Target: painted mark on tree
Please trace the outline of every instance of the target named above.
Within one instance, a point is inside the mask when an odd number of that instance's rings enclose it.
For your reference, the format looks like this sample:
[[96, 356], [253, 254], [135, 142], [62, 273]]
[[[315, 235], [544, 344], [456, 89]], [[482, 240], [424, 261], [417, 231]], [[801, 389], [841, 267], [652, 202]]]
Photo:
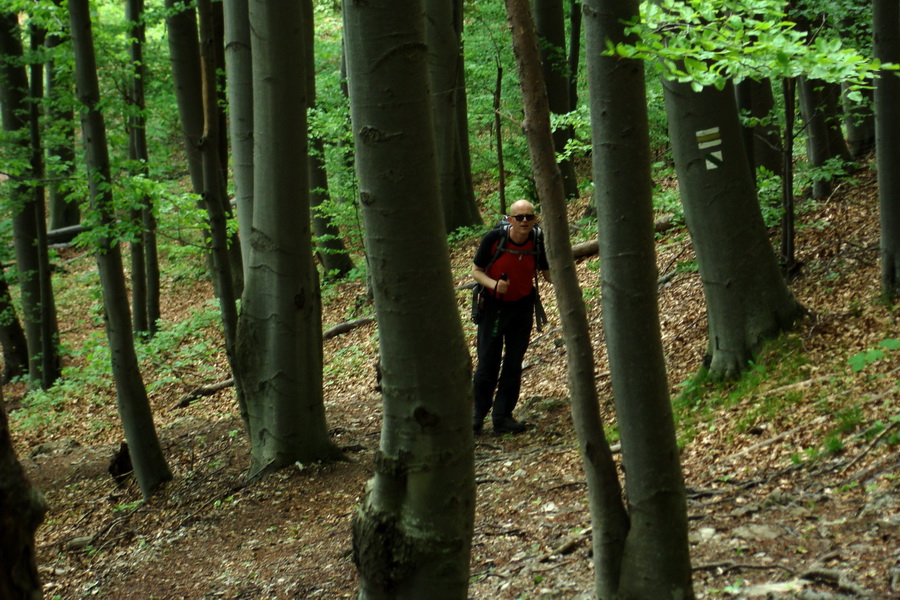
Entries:
[[702, 130], [696, 132], [696, 138], [699, 149], [703, 151], [707, 170], [715, 169], [723, 164], [722, 149], [717, 149], [722, 143], [719, 126], [718, 127]]

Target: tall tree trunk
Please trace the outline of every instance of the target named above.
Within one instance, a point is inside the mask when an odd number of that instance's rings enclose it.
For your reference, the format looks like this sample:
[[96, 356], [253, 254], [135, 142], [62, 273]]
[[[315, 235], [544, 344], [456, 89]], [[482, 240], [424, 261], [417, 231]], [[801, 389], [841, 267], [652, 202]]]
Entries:
[[29, 385], [49, 388], [59, 376], [59, 362], [56, 340], [57, 334], [55, 309], [50, 281], [49, 258], [45, 242], [46, 234], [42, 193], [38, 202], [37, 188], [31, 185], [40, 174], [33, 170], [40, 165], [32, 144], [32, 131], [29, 120], [36, 117], [29, 108], [27, 98], [29, 91], [28, 79], [23, 62], [23, 49], [19, 38], [17, 15], [4, 13], [0, 18], [0, 96], [3, 128], [14, 139], [14, 147], [21, 153], [19, 157], [28, 167], [11, 175], [9, 182], [14, 214], [13, 220], [14, 242], [21, 295], [20, 299], [29, 355], [28, 368]]
[[[323, 209], [323, 204], [330, 199], [328, 179], [325, 164], [325, 144], [321, 137], [311, 130], [309, 136], [311, 146], [309, 154], [309, 176], [310, 202], [312, 225], [319, 257], [326, 277], [343, 278], [353, 269], [353, 261], [347, 251], [339, 229]], [[310, 109], [314, 109], [316, 105], [316, 96], [314, 43], [315, 37], [313, 0], [302, 0], [305, 32], [304, 36], [306, 64], [306, 85], [307, 99]]]
[[578, 76], [580, 59], [581, 39], [581, 33], [583, 17], [582, 2], [579, 0], [569, 0], [570, 5], [569, 20], [569, 35], [568, 66], [569, 106], [568, 111], [570, 112], [576, 109], [578, 105]]
[[168, 40], [172, 69], [172, 77], [184, 139], [189, 171], [193, 190], [198, 194], [203, 192], [203, 168], [199, 146], [203, 133], [202, 75], [200, 63], [200, 46], [198, 37], [196, 12], [192, 5], [185, 0], [166, 0]]
[[74, 113], [71, 103], [64, 100], [72, 86], [71, 71], [57, 49], [63, 49], [68, 36], [58, 32], [47, 35], [46, 46], [51, 56], [45, 66], [45, 94], [48, 101], [47, 122], [53, 124], [54, 135], [48, 142], [47, 154], [51, 159], [48, 163], [48, 180], [48, 210], [49, 216], [48, 227], [52, 230], [80, 225], [80, 210], [77, 201], [70, 199], [69, 184], [75, 173], [75, 136]]
[[44, 518], [47, 507], [42, 495], [32, 487], [19, 462], [13, 447], [4, 402], [0, 390], [0, 598], [12, 600], [41, 600], [42, 590], [37, 569], [34, 535]]
[[[622, 556], [607, 557], [609, 564], [595, 563], [598, 597], [614, 599], [694, 598], [688, 539], [687, 503], [669, 394], [659, 322], [650, 145], [644, 66], [642, 62], [603, 55], [607, 43], [626, 43], [625, 25], [639, 16], [639, 0], [585, 0], [585, 17], [593, 149], [593, 171], [596, 187], [601, 269], [603, 322], [622, 449], [630, 524]], [[621, 560], [621, 570], [614, 594], [604, 584], [602, 571], [616, 568]]]
[[466, 112], [466, 101], [462, 46], [463, 22], [462, 18], [463, 0], [425, 0], [424, 5], [426, 17], [426, 36], [429, 54], [428, 70], [431, 93], [438, 173], [446, 231], [451, 232], [460, 227], [474, 225], [481, 222], [472, 187], [471, 168], [468, 153], [468, 128], [459, 120]]
[[[781, 175], [783, 168], [783, 158], [779, 133], [775, 124], [771, 122], [767, 125], [760, 124], [749, 127], [743, 126], [745, 148], [752, 173], [755, 175], [757, 168], [761, 166], [777, 175]], [[745, 79], [736, 86], [736, 94], [738, 109], [741, 113], [756, 119], [761, 119], [771, 118], [775, 106], [771, 83], [769, 79], [758, 81], [751, 79]]]
[[253, 187], [253, 96], [251, 38], [248, 0], [223, 0], [225, 34], [225, 59], [227, 78], [228, 111], [232, 169], [239, 232], [243, 241], [241, 245], [242, 259], [246, 276], [246, 267], [249, 263], [249, 240], [251, 236], [254, 192]]
[[[132, 295], [133, 327], [135, 332], [146, 332], [152, 335], [157, 331], [157, 323], [160, 318], [160, 274], [156, 238], [156, 226], [151, 197], [144, 193], [140, 200], [140, 208], [132, 209], [132, 218], [140, 227], [142, 235], [131, 242], [132, 270]], [[144, 0], [125, 0], [125, 18], [129, 25], [129, 51], [133, 69], [130, 102], [133, 113], [129, 121], [129, 157], [135, 164], [136, 172], [146, 177], [149, 173], [149, 156], [147, 148], [144, 85], [146, 74], [143, 58], [143, 45], [145, 41], [144, 10]]]
[[848, 97], [849, 89], [847, 85], [842, 84], [842, 102], [844, 114], [844, 123], [847, 133], [847, 145], [852, 159], [859, 159], [874, 150], [876, 133], [875, 129], [874, 102], [874, 89], [859, 89], [862, 100], [855, 100]]
[[324, 410], [322, 382], [323, 361], [320, 288], [313, 260], [308, 192], [306, 83], [305, 74], [303, 6], [294, 0], [250, 0], [252, 53], [255, 156], [254, 173], [254, 209], [250, 256], [238, 332], [239, 379], [245, 392], [251, 448], [251, 474], [260, 475], [298, 461], [305, 463], [339, 458], [340, 453], [329, 439]]
[[802, 308], [792, 296], [782, 276], [765, 228], [744, 149], [733, 89], [729, 84], [721, 91], [708, 87], [695, 93], [688, 84], [664, 81], [665, 101], [673, 152], [686, 220], [696, 252], [706, 300], [709, 337], [707, 360], [710, 375], [715, 378], [737, 376], [746, 366], [763, 341], [789, 328], [802, 313]]
[[[813, 167], [822, 168], [829, 159], [839, 158], [845, 161], [850, 161], [850, 155], [843, 137], [839, 107], [840, 89], [837, 84], [832, 84], [802, 76], [798, 79], [801, 113], [806, 124], [807, 155]], [[833, 187], [833, 178], [829, 174], [818, 177], [814, 180], [812, 194], [814, 198], [824, 198], [831, 194]]]
[[[139, 368], [135, 351], [120, 247], [118, 243], [105, 236], [97, 242], [95, 253], [102, 289], [107, 337], [111, 353], [112, 370], [116, 385], [118, 405], [137, 481], [144, 497], [149, 498], [162, 483], [171, 478], [154, 425], [149, 402]], [[115, 217], [110, 186], [111, 176], [104, 118], [98, 107], [100, 97], [88, 0], [68, 0], [69, 20], [76, 63], [76, 87], [79, 100], [82, 105], [82, 133], [91, 202], [102, 227], [110, 230], [114, 227]]]
[[[570, 111], [571, 104], [569, 96], [570, 89], [569, 82], [570, 75], [566, 49], [565, 22], [563, 7], [563, 0], [533, 0], [534, 21], [539, 39], [539, 49], [543, 74], [550, 111], [555, 115], [564, 115]], [[565, 192], [567, 198], [575, 198], [578, 194], [577, 180], [573, 161], [566, 159], [558, 162]], [[555, 149], [557, 153], [563, 152], [572, 134], [572, 127], [559, 127], [552, 134]]]
[[384, 415], [381, 441], [371, 486], [353, 520], [354, 559], [360, 574], [360, 600], [466, 599], [475, 498], [472, 426], [471, 364], [455, 300], [447, 246], [441, 218], [441, 199], [428, 82], [428, 50], [421, 2], [414, 0], [372, 0], [344, 3], [344, 23], [350, 86], [351, 110], [367, 245], [379, 329]]
[[[900, 296], [900, 144], [900, 80], [894, 71], [884, 70], [876, 80], [875, 93], [876, 138], [881, 236], [881, 284], [883, 297], [890, 302]], [[890, 0], [873, 0], [873, 27], [875, 56], [883, 63], [897, 64], [900, 60], [900, 9], [897, 2]]]

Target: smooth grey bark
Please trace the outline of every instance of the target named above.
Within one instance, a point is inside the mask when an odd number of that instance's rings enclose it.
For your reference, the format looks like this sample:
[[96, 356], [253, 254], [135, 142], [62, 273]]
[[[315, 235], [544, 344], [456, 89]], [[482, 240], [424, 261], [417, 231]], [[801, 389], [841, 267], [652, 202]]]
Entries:
[[[533, 0], [534, 21], [539, 41], [539, 49], [543, 74], [550, 110], [553, 115], [563, 115], [571, 111], [569, 63], [566, 50], [565, 17], [563, 7], [563, 0]], [[565, 192], [567, 198], [575, 198], [579, 194], [573, 161], [567, 159], [558, 162]], [[571, 127], [561, 127], [552, 132], [552, 137], [556, 153], [562, 153], [572, 135]]]
[[[310, 149], [309, 154], [309, 183], [311, 216], [317, 254], [326, 277], [339, 279], [345, 277], [353, 268], [353, 261], [346, 249], [340, 230], [326, 212], [323, 211], [323, 206], [330, 198], [328, 179], [324, 160], [325, 146], [324, 140], [311, 130], [309, 136]], [[314, 47], [315, 35], [314, 9], [312, 0], [301, 0], [304, 19], [304, 40], [305, 44], [307, 99], [310, 110], [316, 107], [316, 79]]]
[[874, 89], [869, 88], [858, 90], [862, 97], [861, 101], [848, 98], [849, 87], [845, 82], [841, 87], [842, 92], [841, 96], [845, 122], [847, 147], [853, 159], [861, 159], [875, 148], [876, 131], [874, 109]]
[[[875, 93], [876, 138], [881, 236], [881, 280], [882, 294], [886, 300], [892, 301], [900, 295], [900, 144], [900, 101], [900, 80], [894, 71], [883, 71], [876, 80]], [[900, 7], [897, 2], [890, 0], [873, 0], [873, 28], [875, 56], [883, 63], [897, 64], [900, 60]]]
[[428, 81], [428, 47], [420, 0], [372, 0], [364, 2], [344, 2], [344, 28], [350, 87], [351, 113], [367, 249], [379, 329], [384, 415], [380, 444], [367, 493], [353, 520], [354, 560], [360, 573], [360, 600], [467, 599], [475, 500], [472, 424], [471, 363], [456, 304], [447, 245], [441, 215], [441, 198]]
[[192, 4], [184, 0], [165, 0], [167, 31], [173, 82], [193, 190], [200, 195], [203, 188], [203, 177], [202, 160], [199, 148], [200, 140], [203, 134], [202, 76], [200, 62], [200, 47], [197, 29], [197, 16]]
[[[768, 124], [760, 124], [753, 126], [742, 126], [745, 146], [751, 171], [755, 175], [757, 168], [761, 166], [779, 176], [783, 171], [783, 157], [778, 129], [773, 120]], [[758, 81], [751, 79], [745, 79], [735, 86], [738, 109], [741, 114], [757, 119], [772, 118], [775, 105], [771, 82], [769, 79]]]
[[295, 0], [253, 0], [249, 3], [252, 50], [254, 125], [254, 206], [247, 279], [239, 321], [237, 354], [241, 369], [235, 375], [244, 390], [251, 448], [251, 475], [261, 475], [298, 461], [304, 463], [340, 458], [341, 454], [328, 437], [323, 398], [323, 358], [320, 292], [317, 271], [313, 262], [308, 190], [306, 81], [305, 74], [303, 6]]
[[[113, 376], [116, 384], [118, 408], [138, 484], [144, 497], [149, 498], [160, 485], [171, 478], [156, 431], [148, 399], [136, 357], [120, 245], [105, 234], [97, 242], [95, 253], [102, 290], [107, 338], [110, 349]], [[98, 107], [100, 98], [88, 0], [68, 0], [69, 19], [76, 64], [76, 86], [78, 99], [82, 105], [81, 116], [83, 143], [90, 199], [101, 226], [110, 231], [114, 228], [115, 220], [110, 182], [110, 166], [104, 118]]]
[[548, 106], [538, 54], [536, 34], [527, 0], [507, 0], [506, 5], [516, 58], [526, 117], [528, 143], [546, 236], [547, 251], [565, 340], [571, 408], [589, 490], [589, 505], [593, 529], [594, 564], [608, 567], [595, 570], [598, 590], [614, 590], [618, 588], [619, 567], [628, 528], [628, 517], [621, 499], [621, 488], [610, 448], [605, 436], [599, 413], [599, 399], [594, 381], [595, 363], [586, 310], [572, 255], [561, 175], [552, 148]]
[[25, 374], [28, 361], [27, 343], [24, 332], [16, 312], [10, 293], [9, 285], [6, 278], [5, 269], [0, 268], [0, 349], [3, 355], [3, 367], [2, 382], [7, 383], [14, 378]]
[[[596, 186], [601, 272], [603, 322], [622, 449], [629, 525], [621, 557], [598, 554], [609, 563], [595, 562], [598, 597], [620, 600], [654, 598], [694, 598], [688, 538], [687, 503], [665, 367], [657, 301], [658, 279], [655, 244], [650, 141], [643, 62], [604, 55], [608, 40], [615, 44], [628, 41], [623, 28], [640, 14], [638, 0], [586, 0], [584, 8], [592, 132], [593, 175]], [[610, 589], [603, 580], [605, 572], [615, 570], [621, 562], [617, 588]]]
[[[141, 235], [131, 242], [132, 273], [132, 305], [133, 327], [135, 332], [155, 334], [161, 314], [160, 303], [160, 272], [156, 236], [156, 223], [151, 198], [147, 195], [142, 195], [139, 208], [132, 209], [131, 218], [140, 227]], [[149, 173], [149, 155], [147, 147], [144, 85], [147, 72], [143, 61], [143, 45], [145, 41], [145, 27], [143, 23], [144, 0], [125, 0], [125, 19], [129, 26], [129, 53], [132, 64], [131, 94], [128, 100], [132, 110], [128, 125], [129, 139], [129, 159], [133, 161], [136, 172], [146, 177]]]
[[53, 124], [54, 134], [48, 142], [47, 152], [49, 157], [48, 166], [54, 165], [54, 169], [48, 171], [48, 229], [53, 230], [75, 226], [80, 223], [80, 209], [77, 202], [69, 199], [69, 187], [66, 182], [73, 178], [75, 170], [75, 136], [74, 113], [71, 103], [65, 100], [72, 85], [72, 73], [67, 63], [59, 59], [59, 52], [54, 49], [65, 44], [69, 37], [58, 31], [48, 34], [45, 44], [51, 56], [45, 66], [45, 94], [47, 101], [47, 110], [48, 122]]
[[10, 174], [9, 184], [13, 208], [13, 232], [20, 291], [20, 300], [29, 356], [28, 365], [29, 386], [50, 388], [60, 375], [57, 343], [58, 331], [50, 275], [49, 257], [45, 243], [46, 237], [42, 188], [36, 184], [41, 174], [34, 170], [42, 165], [37, 159], [33, 143], [34, 131], [30, 122], [38, 116], [28, 106], [29, 83], [24, 64], [17, 17], [13, 14], [2, 14], [0, 18], [0, 107], [3, 128], [12, 138], [14, 148], [23, 164], [29, 164], [23, 170]]
[[[228, 118], [231, 147], [231, 168], [235, 191], [235, 198], [239, 231], [244, 238], [248, 240], [252, 228], [253, 206], [253, 98], [251, 39], [248, 0], [223, 0], [225, 36], [224, 45], [227, 84]], [[246, 266], [249, 262], [249, 243], [242, 243], [241, 250], [246, 279]]]
[[481, 218], [475, 199], [468, 152], [467, 99], [465, 87], [462, 44], [463, 22], [463, 0], [425, 0], [424, 7], [426, 18], [426, 42], [428, 46], [428, 67], [439, 182], [442, 198], [445, 226], [448, 233], [460, 227], [481, 224]]
[[35, 532], [43, 521], [46, 511], [46, 504], [42, 496], [30, 483], [18, 460], [11, 438], [5, 404], [0, 390], [0, 598], [14, 600], [40, 600], [43, 596], [36, 563]]
[[[840, 91], [839, 85], [800, 76], [798, 80], [801, 114], [805, 122], [808, 160], [815, 167], [823, 167], [828, 160], [838, 158], [847, 162], [851, 158], [841, 130]], [[831, 194], [833, 187], [833, 177], [820, 177], [814, 180], [812, 194], [814, 198], [824, 198]]]
[[697, 257], [706, 300], [709, 337], [706, 362], [713, 378], [735, 377], [744, 369], [762, 342], [791, 327], [803, 310], [791, 294], [781, 273], [764, 224], [743, 145], [734, 92], [730, 83], [721, 91], [708, 87], [699, 92], [692, 91], [689, 84], [663, 81], [670, 136], [685, 216]]

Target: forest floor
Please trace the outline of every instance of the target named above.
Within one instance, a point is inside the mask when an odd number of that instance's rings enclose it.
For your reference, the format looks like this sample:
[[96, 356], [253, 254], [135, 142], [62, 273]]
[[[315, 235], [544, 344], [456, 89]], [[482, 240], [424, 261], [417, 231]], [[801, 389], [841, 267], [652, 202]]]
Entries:
[[[676, 273], [660, 286], [661, 325], [668, 372], [683, 448], [695, 590], [698, 598], [900, 598], [900, 468], [899, 350], [869, 353], [871, 364], [855, 372], [847, 361], [898, 335], [897, 311], [880, 303], [877, 198], [874, 174], [867, 168], [800, 216], [796, 248], [801, 268], [789, 287], [810, 313], [792, 332], [762, 352], [752, 370], [738, 382], [700, 386], [685, 383], [701, 366], [706, 344], [706, 320], [701, 285], [686, 230], [678, 226], [662, 235], [657, 243], [660, 275]], [[29, 418], [21, 384], [5, 386], [18, 452], [33, 483], [44, 492], [50, 509], [37, 537], [39, 568], [47, 599], [330, 599], [354, 597], [358, 580], [351, 556], [350, 520], [370, 475], [380, 430], [380, 398], [375, 382], [376, 326], [372, 323], [326, 341], [325, 397], [330, 431], [348, 460], [329, 464], [297, 465], [250, 484], [245, 481], [249, 451], [230, 387], [181, 408], [178, 402], [195, 387], [229, 377], [215, 326], [198, 332], [211, 349], [208, 365], [180, 365], [182, 380], [150, 391], [157, 424], [175, 478], [146, 503], [131, 480], [120, 488], [106, 470], [122, 439], [108, 380], [90, 397], [73, 396], [41, 419]], [[593, 597], [587, 492], [568, 405], [564, 349], [552, 292], [544, 288], [550, 327], [532, 338], [517, 415], [534, 426], [519, 436], [476, 436], [477, 507], [472, 551], [470, 599], [589, 599]], [[614, 436], [614, 418], [599, 307], [597, 256], [578, 261], [592, 328], [603, 417]], [[345, 283], [324, 292], [325, 327], [370, 314], [363, 283]], [[184, 279], [167, 283], [163, 319], [176, 322], [211, 296], [208, 284]], [[72, 349], [97, 329], [98, 319], [62, 314], [63, 342]], [[477, 238], [453, 248], [453, 275], [458, 286], [466, 283]], [[62, 250], [59, 258], [70, 272], [93, 270], [93, 261], [79, 250]], [[458, 291], [459, 309], [474, 352], [474, 328], [468, 321], [468, 291]], [[64, 310], [98, 310], [85, 300]], [[67, 359], [74, 365], [91, 358], [85, 354]], [[572, 205], [573, 216], [582, 212], [584, 201]]]

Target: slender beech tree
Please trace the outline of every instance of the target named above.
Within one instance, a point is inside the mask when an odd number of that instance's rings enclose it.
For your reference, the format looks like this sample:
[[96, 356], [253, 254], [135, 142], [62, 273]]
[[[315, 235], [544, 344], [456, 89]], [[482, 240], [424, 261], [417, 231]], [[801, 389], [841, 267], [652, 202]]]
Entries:
[[12, 600], [41, 600], [42, 592], [35, 557], [36, 553], [34, 535], [44, 518], [46, 507], [43, 497], [30, 483], [17, 458], [10, 434], [5, 405], [0, 391], [0, 598]]
[[246, 395], [246, 408], [251, 447], [251, 474], [260, 475], [298, 461], [305, 463], [336, 459], [342, 455], [328, 437], [323, 400], [323, 361], [321, 303], [318, 274], [313, 261], [309, 207], [305, 44], [302, 3], [295, 0], [250, 0], [249, 8], [252, 47], [254, 148], [254, 201], [247, 281], [239, 319], [237, 355], [241, 369], [235, 374]]
[[5, 269], [0, 268], [0, 349], [3, 355], [3, 373], [2, 382], [7, 383], [14, 378], [25, 374], [28, 361], [27, 343], [24, 332], [15, 309], [6, 277]]
[[[883, 70], [876, 80], [875, 91], [876, 138], [881, 236], [881, 282], [883, 297], [891, 302], [900, 295], [900, 143], [900, 103], [900, 80], [895, 71]], [[895, 0], [873, 0], [873, 28], [875, 56], [883, 63], [900, 64], [900, 7]]]
[[665, 79], [663, 83], [670, 136], [686, 221], [696, 253], [706, 299], [709, 337], [706, 361], [712, 378], [735, 377], [744, 369], [763, 341], [791, 327], [803, 310], [789, 291], [768, 238], [757, 199], [755, 182], [748, 165], [732, 85], [728, 84], [721, 91], [707, 86], [697, 93], [689, 84]]
[[[542, 68], [551, 113], [558, 116], [566, 114], [572, 110], [569, 81], [571, 76], [566, 50], [565, 18], [563, 0], [533, 0], [534, 20], [538, 36]], [[577, 180], [573, 162], [570, 158], [558, 161], [567, 199], [578, 196]], [[553, 133], [554, 147], [557, 153], [563, 152], [572, 134], [572, 127], [557, 127]]]
[[375, 474], [353, 520], [354, 559], [360, 574], [360, 600], [466, 599], [475, 501], [471, 409], [471, 364], [455, 300], [448, 251], [441, 212], [441, 200], [428, 81], [428, 52], [421, 0], [345, 1], [344, 26], [350, 89], [351, 110], [367, 248], [379, 330], [384, 414], [381, 439], [375, 462]]
[[774, 123], [773, 114], [775, 103], [770, 79], [755, 80], [748, 77], [735, 86], [738, 108], [743, 116], [760, 120], [760, 122], [751, 126], [743, 126], [745, 150], [747, 154], [751, 172], [756, 173], [756, 169], [761, 166], [774, 173], [780, 175], [783, 170], [783, 156], [778, 128]]
[[429, 56], [429, 76], [437, 154], [438, 173], [446, 230], [450, 232], [460, 227], [478, 224], [482, 221], [475, 200], [468, 149], [469, 143], [467, 112], [467, 99], [464, 74], [462, 44], [463, 22], [463, 0], [425, 0], [424, 5], [426, 16], [426, 34]]
[[154, 425], [149, 402], [136, 357], [120, 245], [114, 238], [115, 219], [105, 122], [99, 107], [100, 96], [90, 17], [89, 0], [69, 0], [68, 7], [75, 62], [77, 96], [81, 106], [81, 124], [91, 206], [97, 222], [95, 229], [101, 236], [96, 242], [95, 254], [101, 283], [107, 337], [110, 349], [113, 376], [116, 384], [118, 407], [137, 481], [144, 497], [149, 498], [162, 483], [171, 478]]
[[48, 136], [47, 155], [52, 158], [48, 162], [48, 228], [52, 230], [78, 226], [80, 222], [80, 209], [77, 201], [71, 198], [69, 181], [73, 178], [75, 170], [75, 129], [73, 104], [69, 100], [73, 88], [71, 62], [62, 57], [68, 37], [67, 28], [64, 23], [58, 30], [49, 32], [45, 44], [50, 55], [45, 67], [45, 96], [47, 104], [47, 122], [52, 128], [53, 134]]
[[[134, 331], [155, 334], [161, 314], [160, 305], [160, 272], [156, 239], [156, 222], [151, 198], [146, 192], [140, 192], [139, 205], [131, 210], [132, 219], [141, 232], [131, 243], [132, 273], [132, 310]], [[144, 0], [125, 0], [125, 18], [129, 28], [129, 50], [132, 72], [131, 93], [128, 98], [131, 111], [128, 124], [129, 142], [128, 157], [134, 164], [134, 173], [145, 177], [149, 175], [149, 155], [147, 147], [144, 85], [147, 71], [144, 64], [143, 47], [145, 41]]]
[[24, 60], [17, 15], [4, 12], [0, 17], [0, 110], [4, 129], [10, 136], [15, 147], [20, 153], [10, 172], [9, 187], [13, 213], [14, 242], [21, 298], [21, 304], [29, 357], [28, 371], [29, 385], [50, 388], [60, 375], [59, 356], [57, 345], [58, 330], [50, 274], [49, 257], [46, 245], [46, 229], [42, 187], [36, 184], [42, 174], [34, 170], [42, 165], [33, 146], [34, 129], [30, 122], [38, 116], [29, 106], [29, 85]]
[[[353, 261], [347, 251], [339, 229], [323, 209], [326, 202], [330, 199], [328, 179], [325, 164], [325, 144], [323, 139], [313, 131], [310, 130], [309, 177], [311, 217], [319, 259], [327, 277], [344, 278], [353, 268]], [[312, 111], [316, 105], [316, 77], [314, 47], [315, 35], [314, 9], [312, 0], [301, 0], [304, 13], [304, 34], [306, 66], [307, 100]]]
[[506, 0], [522, 88], [531, 157], [547, 233], [548, 249], [566, 342], [572, 411], [587, 476], [593, 529], [595, 587], [598, 599], [693, 598], [687, 538], [686, 503], [664, 366], [656, 300], [656, 276], [651, 198], [650, 159], [642, 62], [602, 56], [608, 40], [623, 41], [625, 24], [638, 16], [638, 2], [631, 0], [587, 0], [584, 6], [593, 131], [595, 157], [594, 176], [600, 183], [600, 228], [603, 257], [603, 311], [626, 474], [628, 506], [624, 506], [616, 470], [600, 420], [589, 331], [568, 237], [564, 192], [558, 169], [551, 154], [549, 109], [542, 83], [535, 35], [526, 0]]
[[[228, 121], [231, 146], [231, 167], [239, 230], [245, 239], [249, 238], [252, 227], [253, 205], [253, 95], [251, 42], [248, 0], [224, 0], [224, 47], [227, 85], [226, 89], [228, 101]], [[249, 264], [249, 242], [241, 245], [242, 263], [245, 267]]]
[[[810, 78], [802, 75], [798, 80], [801, 114], [806, 124], [807, 153], [811, 166], [819, 168], [824, 167], [827, 161], [834, 159], [849, 161], [851, 157], [842, 133], [843, 112], [840, 106], [840, 85]], [[834, 182], [831, 174], [826, 172], [814, 180], [812, 194], [814, 198], [824, 198], [831, 194]]]

